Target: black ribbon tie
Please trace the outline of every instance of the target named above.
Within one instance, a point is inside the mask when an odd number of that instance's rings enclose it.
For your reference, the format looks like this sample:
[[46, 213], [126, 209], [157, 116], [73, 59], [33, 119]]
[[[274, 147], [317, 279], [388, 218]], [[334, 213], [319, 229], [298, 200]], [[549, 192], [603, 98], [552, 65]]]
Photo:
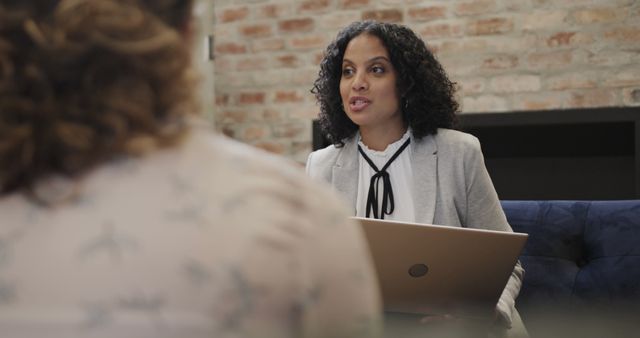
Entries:
[[[360, 145], [357, 146], [360, 153], [376, 173], [371, 177], [369, 189], [367, 197], [366, 208], [366, 217], [370, 219], [370, 214], [373, 213], [373, 218], [378, 219], [384, 219], [384, 215], [390, 215], [394, 210], [394, 197], [389, 174], [387, 170], [390, 165], [402, 152], [410, 143], [410, 139], [407, 139], [397, 151], [392, 156], [382, 169], [379, 170], [370, 158], [364, 152]], [[382, 199], [382, 203], [379, 218], [378, 215], [379, 197], [378, 184], [381, 179], [383, 184]]]

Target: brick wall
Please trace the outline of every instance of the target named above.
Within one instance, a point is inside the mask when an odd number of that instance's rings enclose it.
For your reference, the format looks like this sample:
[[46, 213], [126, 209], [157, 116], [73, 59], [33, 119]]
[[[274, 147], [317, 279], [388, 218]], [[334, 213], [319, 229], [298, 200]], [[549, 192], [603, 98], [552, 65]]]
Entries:
[[421, 35], [436, 54], [453, 80], [460, 85], [459, 98], [463, 113], [608, 106], [640, 106], [640, 1], [633, 0], [369, 0], [215, 0], [215, 122], [218, 129], [237, 139], [303, 162], [311, 148], [311, 119], [317, 115], [318, 107], [309, 91], [315, 78], [323, 49], [335, 36], [339, 29], [353, 21], [364, 19], [377, 19], [405, 24]]

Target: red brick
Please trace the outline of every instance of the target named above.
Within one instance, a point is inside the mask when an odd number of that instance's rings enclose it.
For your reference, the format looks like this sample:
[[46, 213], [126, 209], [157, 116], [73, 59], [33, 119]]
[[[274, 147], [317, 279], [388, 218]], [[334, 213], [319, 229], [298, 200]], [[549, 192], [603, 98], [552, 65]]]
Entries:
[[225, 54], [242, 54], [247, 52], [247, 47], [243, 44], [232, 42], [223, 42], [225, 43], [220, 43], [216, 44], [215, 49], [216, 53]]
[[573, 46], [593, 44], [594, 40], [592, 36], [585, 33], [575, 32], [558, 32], [547, 39], [547, 47], [556, 47]]
[[565, 107], [568, 94], [565, 92], [545, 92], [543, 93], [530, 93], [517, 95], [517, 99], [513, 100], [513, 104], [512, 109], [517, 110], [545, 110], [561, 108]]
[[309, 92], [308, 97], [310, 100], [301, 103], [297, 103], [293, 108], [288, 111], [287, 118], [291, 119], [310, 120], [318, 117], [319, 112], [319, 108], [315, 101], [315, 99]]
[[243, 7], [239, 8], [227, 9], [223, 10], [220, 20], [221, 22], [226, 23], [235, 21], [239, 21], [244, 19], [248, 16], [249, 12], [249, 8], [247, 7]]
[[403, 22], [403, 15], [400, 10], [392, 9], [386, 9], [384, 10], [372, 10], [366, 11], [362, 13], [362, 20], [373, 20], [383, 22]]
[[273, 135], [278, 138], [293, 139], [299, 139], [303, 135], [307, 128], [299, 123], [291, 122], [289, 123], [279, 124], [274, 126]]
[[310, 35], [308, 36], [297, 37], [290, 39], [289, 43], [292, 48], [297, 49], [321, 49], [325, 47], [328, 42], [324, 35]]
[[[588, 5], [592, 5], [600, 0], [593, 1], [595, 0], [564, 0], [560, 1], [556, 0], [532, 0], [534, 7], [544, 7], [553, 6], [561, 8], [584, 7]], [[621, 3], [621, 0], [613, 0], [617, 3]], [[628, 1], [636, 1], [634, 0], [625, 0]]]
[[250, 126], [245, 128], [243, 134], [243, 140], [248, 141], [253, 141], [259, 139], [263, 139], [268, 134], [266, 128], [267, 127], [260, 125], [262, 126]]
[[[224, 77], [219, 76], [215, 78], [215, 83], [218, 84], [223, 83], [225, 87], [242, 87], [248, 84], [252, 83], [253, 79], [251, 73], [247, 72], [237, 72], [232, 66], [227, 69], [223, 70]], [[219, 73], [218, 67], [216, 64], [216, 73]]]
[[263, 92], [247, 92], [243, 93], [240, 93], [239, 96], [238, 103], [242, 105], [261, 104], [263, 104], [265, 100], [265, 93]]
[[572, 62], [573, 58], [571, 51], [559, 51], [555, 52], [544, 52], [534, 53], [530, 55], [527, 60], [530, 67], [534, 69], [555, 69], [567, 66]]
[[571, 93], [571, 98], [567, 101], [568, 108], [602, 107], [613, 106], [615, 101], [615, 95], [613, 91], [606, 89], [595, 89]]
[[258, 18], [278, 18], [283, 17], [290, 12], [290, 5], [278, 4], [279, 5], [273, 4], [269, 4], [271, 5], [266, 5], [262, 7], [258, 10]]
[[273, 38], [271, 39], [263, 39], [255, 40], [251, 42], [251, 50], [255, 53], [267, 51], [277, 51], [285, 49], [285, 40], [281, 38]]
[[262, 113], [262, 118], [263, 120], [268, 122], [281, 121], [285, 118], [283, 113], [282, 110], [278, 109], [279, 110], [271, 109], [265, 109]]
[[634, 61], [637, 57], [638, 53], [617, 50], [620, 47], [615, 46], [616, 50], [606, 49], [595, 53], [591, 53], [588, 57], [587, 61], [589, 65], [596, 66], [617, 66], [625, 64], [634, 63]]
[[278, 22], [279, 31], [291, 33], [306, 32], [313, 30], [314, 26], [314, 21], [310, 18], [302, 18], [300, 19], [295, 19], [285, 20]]
[[459, 25], [452, 24], [446, 23], [442, 23], [438, 24], [433, 24], [426, 26], [419, 30], [419, 34], [424, 38], [428, 40], [429, 39], [445, 38], [447, 37], [460, 36], [463, 32], [463, 28]]
[[456, 40], [448, 40], [443, 42], [439, 46], [439, 52], [449, 54], [470, 53], [490, 51], [494, 51], [494, 49], [488, 48], [488, 44], [485, 39], [481, 39], [465, 40], [458, 39]]
[[440, 45], [436, 43], [432, 42], [427, 46], [427, 48], [428, 50], [435, 55], [437, 55], [439, 52]]
[[446, 8], [439, 6], [431, 6], [433, 7], [411, 8], [408, 11], [408, 15], [410, 19], [417, 21], [428, 21], [445, 18], [446, 16]]
[[266, 69], [268, 64], [266, 58], [262, 57], [251, 57], [238, 60], [236, 66], [236, 70], [242, 71], [257, 70]]
[[228, 105], [230, 100], [230, 96], [227, 94], [218, 94], [216, 95], [215, 96], [215, 102], [216, 106], [226, 106]]
[[455, 78], [459, 77], [463, 77], [474, 76], [478, 74], [480, 66], [480, 63], [474, 59], [475, 60], [470, 61], [466, 54], [455, 56], [450, 56], [446, 58], [442, 58], [440, 61], [443, 66], [446, 72], [451, 76]]
[[518, 57], [514, 55], [497, 55], [484, 59], [482, 64], [482, 68], [487, 69], [508, 69], [515, 68], [518, 64]]
[[272, 35], [272, 27], [267, 24], [255, 24], [253, 25], [246, 25], [241, 27], [240, 32], [243, 36], [252, 38], [263, 37], [267, 37]]
[[[515, 36], [511, 35], [507, 36], [502, 35], [488, 36], [481, 36], [485, 39], [480, 39], [484, 43], [476, 43], [477, 47], [481, 47], [483, 45], [486, 47], [485, 52], [494, 53], [504, 53], [520, 55], [525, 55], [536, 50], [531, 46], [536, 46], [540, 39], [536, 36], [531, 34], [521, 35]], [[475, 45], [469, 44], [471, 49]], [[483, 50], [478, 49], [478, 53]]]
[[569, 45], [571, 40], [576, 34], [576, 32], [559, 32], [547, 39], [547, 45], [550, 47], [554, 47], [558, 46]]
[[483, 92], [486, 86], [484, 78], [464, 78], [456, 81], [460, 85], [460, 90], [465, 94], [477, 94]]
[[299, 66], [300, 62], [298, 56], [294, 54], [288, 54], [284, 55], [281, 55], [276, 57], [276, 62], [278, 66], [282, 67], [286, 67], [293, 68]]
[[617, 70], [608, 72], [607, 76], [603, 84], [608, 87], [634, 86], [640, 85], [640, 68], [636, 67], [625, 69], [621, 67]]
[[586, 24], [601, 23], [612, 22], [621, 19], [622, 13], [618, 10], [614, 8], [607, 7], [603, 8], [592, 8], [581, 10], [575, 11], [572, 16], [577, 23], [582, 24]]
[[217, 110], [219, 111], [216, 115], [217, 120], [221, 124], [238, 123], [242, 123], [246, 122], [248, 115], [247, 111], [241, 110]]
[[303, 2], [299, 5], [298, 10], [300, 12], [313, 12], [325, 10], [329, 7], [331, 1], [327, 0], [308, 0]]
[[306, 88], [317, 78], [318, 74], [318, 69], [314, 68], [301, 68], [292, 73], [290, 80], [290, 84], [302, 86]]
[[370, 0], [339, 0], [338, 4], [339, 8], [344, 9], [362, 8], [366, 7], [370, 4]]
[[329, 15], [325, 15], [317, 18], [317, 25], [327, 32], [331, 32], [334, 34], [351, 23], [360, 20], [360, 13], [357, 11], [334, 11]]
[[296, 103], [304, 101], [304, 97], [300, 96], [296, 91], [277, 91], [275, 94], [274, 102], [279, 103]]
[[[216, 55], [215, 66], [215, 73], [217, 74], [221, 74], [233, 72], [233, 66], [235, 58], [235, 57], [230, 56], [233, 54], [218, 54]], [[232, 55], [235, 56], [237, 55]]]
[[471, 23], [467, 26], [467, 30], [468, 34], [473, 35], [485, 35], [498, 34], [510, 32], [513, 30], [514, 25], [512, 20], [507, 18], [492, 18], [490, 19], [484, 19], [475, 21]]
[[510, 75], [506, 75], [493, 78], [490, 82], [491, 89], [495, 92], [500, 93], [531, 92], [539, 91], [541, 87], [540, 77], [536, 75], [520, 75], [512, 74]]
[[571, 72], [573, 73], [564, 74], [556, 76], [551, 77], [546, 80], [547, 85], [548, 89], [557, 90], [578, 89], [593, 88], [597, 87], [598, 83], [597, 78], [597, 74], [593, 73], [585, 73], [583, 72], [577, 73]]
[[604, 33], [604, 37], [609, 40], [613, 41], [617, 43], [636, 43], [640, 42], [640, 27], [621, 27], [609, 30]]
[[488, 0], [486, 1], [477, 1], [467, 2], [461, 3], [455, 6], [454, 12], [458, 15], [462, 16], [484, 14], [482, 13], [496, 12], [496, 2], [493, 0]]
[[521, 105], [517, 107], [513, 107], [516, 109], [525, 110], [549, 110], [551, 109], [561, 107], [550, 100], [539, 99], [541, 100], [535, 100], [519, 101]]
[[563, 10], [556, 10], [540, 10], [529, 13], [520, 18], [519, 24], [524, 31], [536, 31], [540, 30], [545, 31], [551, 29], [561, 29], [566, 26], [567, 12]]
[[274, 68], [258, 71], [252, 72], [252, 84], [257, 86], [268, 87], [270, 88], [276, 85], [285, 84], [291, 84], [291, 74], [299, 70], [296, 69], [287, 69], [272, 67]]
[[501, 97], [485, 95], [486, 96], [471, 97], [467, 97], [463, 98], [463, 103], [462, 107], [464, 112], [499, 112], [508, 110], [508, 106], [505, 99]]

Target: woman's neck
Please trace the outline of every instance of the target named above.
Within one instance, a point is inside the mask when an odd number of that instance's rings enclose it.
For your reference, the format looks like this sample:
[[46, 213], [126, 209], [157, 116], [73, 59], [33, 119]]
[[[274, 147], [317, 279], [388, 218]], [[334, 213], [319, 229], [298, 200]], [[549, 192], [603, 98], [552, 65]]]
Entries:
[[403, 125], [398, 128], [366, 128], [360, 127], [359, 129], [362, 143], [364, 143], [369, 149], [377, 151], [384, 151], [387, 147], [389, 145], [401, 139], [408, 129]]

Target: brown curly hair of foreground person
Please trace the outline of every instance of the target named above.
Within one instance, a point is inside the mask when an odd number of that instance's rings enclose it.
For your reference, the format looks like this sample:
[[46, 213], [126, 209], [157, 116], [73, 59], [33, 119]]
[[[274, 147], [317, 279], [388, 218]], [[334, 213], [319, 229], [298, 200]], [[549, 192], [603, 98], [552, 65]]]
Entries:
[[186, 130], [185, 119], [196, 110], [192, 95], [194, 84], [189, 70], [190, 54], [188, 43], [181, 31], [187, 28], [191, 11], [191, 1], [171, 0], [38, 0], [34, 1], [0, 0], [0, 194], [18, 190], [30, 190], [38, 179], [53, 174], [72, 176], [85, 172], [91, 167], [120, 155], [139, 154], [151, 149], [174, 144]]

